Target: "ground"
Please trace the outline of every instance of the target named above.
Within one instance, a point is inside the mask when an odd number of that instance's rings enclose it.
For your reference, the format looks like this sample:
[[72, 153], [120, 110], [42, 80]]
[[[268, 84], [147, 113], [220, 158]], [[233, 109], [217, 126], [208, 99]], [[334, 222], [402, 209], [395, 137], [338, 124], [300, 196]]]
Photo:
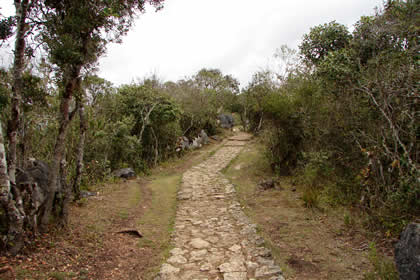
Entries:
[[[97, 185], [93, 190], [99, 192], [98, 196], [83, 200], [72, 206], [70, 228], [37, 237], [36, 242], [21, 255], [14, 258], [0, 257], [0, 267], [8, 265], [13, 268], [17, 279], [154, 279], [161, 269], [161, 265], [173, 254], [176, 243], [171, 237], [176, 237], [176, 211], [180, 204], [176, 197], [182, 181], [182, 175], [207, 159], [215, 156], [225, 142], [216, 142], [200, 150], [189, 153], [183, 158], [166, 163], [152, 170], [151, 175], [132, 180]], [[257, 224], [257, 231], [264, 239], [276, 262], [282, 268], [285, 279], [364, 279], [364, 274], [372, 268], [369, 256], [369, 242], [362, 233], [349, 225], [342, 210], [326, 211], [304, 208], [301, 197], [302, 193], [286, 178], [274, 189], [262, 191], [257, 186], [259, 181], [270, 176], [259, 144], [255, 140], [244, 148], [237, 158], [222, 171], [235, 187], [238, 199], [244, 212], [249, 216], [250, 221]], [[144, 236], [141, 237], [118, 232], [125, 229], [136, 229]], [[0, 279], [13, 279], [10, 271], [0, 274]]]

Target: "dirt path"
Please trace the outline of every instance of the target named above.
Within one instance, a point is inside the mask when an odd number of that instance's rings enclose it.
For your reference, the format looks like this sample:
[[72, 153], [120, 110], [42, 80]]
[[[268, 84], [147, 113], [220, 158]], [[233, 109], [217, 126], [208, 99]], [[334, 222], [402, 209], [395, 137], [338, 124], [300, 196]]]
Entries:
[[172, 238], [174, 249], [170, 251], [170, 256], [162, 266], [156, 280], [184, 279], [220, 279], [231, 280], [254, 279], [283, 279], [281, 270], [272, 260], [270, 251], [262, 246], [264, 240], [256, 234], [256, 225], [252, 224], [243, 212], [237, 200], [234, 187], [220, 172], [236, 157], [250, 138], [249, 134], [241, 133], [232, 138], [210, 158], [200, 164], [189, 169], [183, 174], [182, 183], [178, 196], [179, 201], [175, 223], [175, 231]]

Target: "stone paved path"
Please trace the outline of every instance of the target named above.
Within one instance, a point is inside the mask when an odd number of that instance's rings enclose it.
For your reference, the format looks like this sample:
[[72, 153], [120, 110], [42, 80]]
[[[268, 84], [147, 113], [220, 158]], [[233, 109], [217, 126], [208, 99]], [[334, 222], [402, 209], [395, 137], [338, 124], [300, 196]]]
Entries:
[[283, 280], [281, 270], [272, 260], [270, 250], [262, 247], [263, 239], [256, 234], [256, 225], [252, 224], [243, 212], [237, 200], [234, 187], [220, 172], [224, 168], [237, 156], [250, 136], [244, 133], [240, 133], [233, 137], [209, 159], [183, 173], [182, 183], [178, 196], [179, 201], [175, 223], [175, 231], [172, 238], [174, 249], [170, 251], [170, 256], [162, 266], [159, 273], [155, 280], [169, 280], [218, 279], [223, 280], [262, 279]]

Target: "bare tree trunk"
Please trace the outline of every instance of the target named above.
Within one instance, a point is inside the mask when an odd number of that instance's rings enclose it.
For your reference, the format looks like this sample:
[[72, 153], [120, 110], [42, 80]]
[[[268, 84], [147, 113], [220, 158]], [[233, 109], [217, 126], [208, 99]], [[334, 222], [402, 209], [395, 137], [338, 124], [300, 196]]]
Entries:
[[258, 126], [256, 130], [256, 132], [259, 132], [261, 130], [263, 119], [263, 112], [261, 112], [261, 114]]
[[69, 209], [69, 205], [71, 200], [72, 192], [71, 187], [67, 182], [67, 163], [64, 158], [60, 163], [60, 179], [62, 191], [62, 195], [63, 195], [61, 203], [62, 203], [59, 218], [60, 216], [59, 224], [63, 227], [67, 227], [68, 225]]
[[0, 203], [3, 208], [4, 209], [8, 219], [8, 232], [6, 237], [4, 241], [4, 245], [9, 248], [11, 253], [14, 255], [18, 253], [22, 248], [24, 244], [23, 238], [24, 234], [23, 230], [24, 216], [21, 212], [16, 205], [20, 203], [22, 206], [22, 200], [18, 194], [15, 198], [17, 203], [12, 199], [11, 186], [7, 171], [7, 164], [3, 137], [3, 133], [0, 119]]
[[29, 0], [15, 0], [14, 3], [16, 10], [17, 25], [14, 54], [13, 77], [11, 108], [11, 118], [8, 123], [7, 131], [7, 135], [9, 142], [9, 164], [7, 165], [4, 146], [3, 133], [0, 123], [0, 202], [6, 213], [8, 220], [8, 233], [5, 242], [5, 244], [13, 255], [17, 254], [23, 247], [24, 243], [24, 224], [25, 214], [23, 208], [23, 202], [21, 198], [19, 190], [15, 187], [16, 179], [17, 151], [17, 133], [19, 128], [20, 112], [20, 105], [22, 96], [23, 86], [22, 75], [25, 61], [24, 60], [26, 24], [26, 19], [30, 9], [29, 4]]
[[78, 111], [79, 113], [79, 121], [80, 119], [79, 129], [80, 133], [78, 146], [77, 151], [76, 173], [73, 181], [73, 185], [72, 187], [74, 195], [74, 200], [79, 200], [80, 198], [80, 187], [82, 174], [84, 166], [83, 160], [84, 160], [85, 137], [87, 129], [87, 121], [85, 115], [84, 100], [82, 99], [80, 103]]
[[155, 155], [154, 156], [154, 166], [157, 166], [159, 153], [158, 150], [158, 140], [154, 131], [153, 127], [151, 127], [151, 129], [152, 135], [155, 141], [154, 150]]
[[159, 104], [155, 103], [153, 104], [152, 104], [148, 111], [145, 114], [142, 118], [143, 118], [143, 124], [141, 130], [139, 134], [139, 138], [138, 138], [141, 143], [144, 131], [146, 127], [149, 123], [150, 114], [152, 113], [154, 109], [154, 108]]
[[14, 184], [16, 179], [17, 147], [17, 134], [19, 126], [20, 116], [20, 104], [22, 96], [23, 86], [22, 74], [23, 72], [25, 60], [24, 54], [26, 43], [25, 44], [26, 20], [29, 9], [29, 0], [24, 0], [20, 1], [16, 0], [14, 2], [16, 10], [17, 24], [14, 55], [13, 76], [11, 111], [11, 118], [8, 123], [8, 130], [7, 135], [9, 140], [8, 161], [8, 170], [9, 180]]
[[69, 124], [75, 113], [75, 111], [70, 112], [70, 104], [74, 93], [80, 86], [80, 80], [79, 76], [81, 67], [79, 66], [74, 68], [72, 72], [67, 80], [63, 94], [61, 98], [59, 122], [59, 129], [54, 150], [54, 156], [49, 177], [49, 185], [45, 208], [41, 221], [40, 228], [42, 231], [46, 231], [53, 208], [54, 197], [58, 189], [58, 181], [60, 178], [60, 164], [65, 153], [65, 142]]

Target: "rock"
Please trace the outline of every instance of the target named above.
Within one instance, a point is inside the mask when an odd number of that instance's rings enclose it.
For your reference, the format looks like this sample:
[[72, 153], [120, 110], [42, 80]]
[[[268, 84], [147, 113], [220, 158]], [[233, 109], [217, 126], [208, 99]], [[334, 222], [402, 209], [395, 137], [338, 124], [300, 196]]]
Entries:
[[190, 144], [189, 139], [185, 136], [181, 136], [183, 137], [179, 137], [176, 144], [176, 151], [179, 152], [190, 148]]
[[116, 170], [112, 173], [114, 175], [112, 176], [128, 179], [136, 177], [136, 175], [133, 169], [131, 168], [125, 168]]
[[202, 140], [201, 137], [196, 137], [195, 139], [194, 137], [192, 144], [188, 147], [191, 149], [196, 149], [201, 148], [202, 144], [201, 145]]
[[80, 195], [82, 198], [86, 198], [92, 196], [97, 196], [98, 194], [98, 192], [93, 192], [82, 190], [80, 191]]
[[247, 273], [245, 272], [229, 272], [231, 273], [226, 273], [223, 275], [223, 279], [226, 280], [246, 280], [247, 278]]
[[203, 145], [207, 145], [209, 142], [209, 138], [205, 131], [203, 130], [201, 130], [200, 134], [201, 140], [202, 138], [202, 143]]
[[200, 268], [200, 271], [210, 271], [212, 268], [211, 264], [207, 263], [203, 264]]
[[266, 277], [282, 273], [282, 270], [277, 266], [263, 266], [261, 267], [256, 269], [255, 275], [257, 278], [262, 277]]
[[201, 249], [203, 250], [196, 250], [191, 252], [191, 260], [189, 261], [198, 261], [204, 259], [205, 255], [206, 256], [208, 252], [206, 249]]
[[187, 259], [184, 257], [180, 255], [175, 255], [171, 257], [166, 261], [173, 264], [183, 264], [187, 263]]
[[225, 263], [221, 264], [218, 268], [219, 268], [220, 272], [224, 273], [233, 272], [246, 272], [246, 268], [243, 262], [232, 261], [232, 262]]
[[185, 252], [181, 249], [179, 248], [175, 248], [171, 250], [170, 253], [170, 254], [174, 256], [179, 255], [183, 255], [184, 253]]
[[408, 225], [404, 231], [402, 232], [399, 240], [395, 247], [395, 259], [396, 265], [400, 275], [400, 279], [409, 280], [416, 280], [420, 279], [420, 223], [413, 223]]
[[259, 183], [259, 187], [263, 190], [266, 190], [275, 188], [277, 183], [274, 179], [267, 179], [269, 180], [264, 180]]
[[210, 138], [216, 141], [222, 141], [223, 140], [220, 136], [216, 135], [212, 135], [211, 137], [210, 135]]
[[[47, 203], [47, 195], [50, 191], [49, 179], [50, 169], [47, 163], [43, 161], [32, 158], [27, 162], [28, 168], [24, 169], [16, 168], [16, 187], [20, 190], [24, 209], [28, 216], [28, 221], [36, 232], [38, 220], [44, 210], [46, 201]], [[61, 192], [61, 187], [60, 180], [58, 180], [57, 185], [56, 195]]]
[[180, 270], [181, 269], [172, 266], [172, 265], [166, 263], [162, 265], [160, 272], [161, 275], [174, 274], [179, 272]]
[[241, 247], [241, 246], [236, 244], [232, 246], [229, 248], [230, 251], [235, 252], [240, 252], [242, 248]]
[[201, 249], [206, 248], [210, 246], [210, 243], [200, 238], [195, 238], [191, 240], [190, 244], [193, 248], [197, 249]]
[[219, 122], [220, 120], [220, 126], [223, 128], [229, 129], [233, 127], [234, 125], [234, 120], [232, 116], [232, 115], [225, 114], [220, 114], [218, 117]]

